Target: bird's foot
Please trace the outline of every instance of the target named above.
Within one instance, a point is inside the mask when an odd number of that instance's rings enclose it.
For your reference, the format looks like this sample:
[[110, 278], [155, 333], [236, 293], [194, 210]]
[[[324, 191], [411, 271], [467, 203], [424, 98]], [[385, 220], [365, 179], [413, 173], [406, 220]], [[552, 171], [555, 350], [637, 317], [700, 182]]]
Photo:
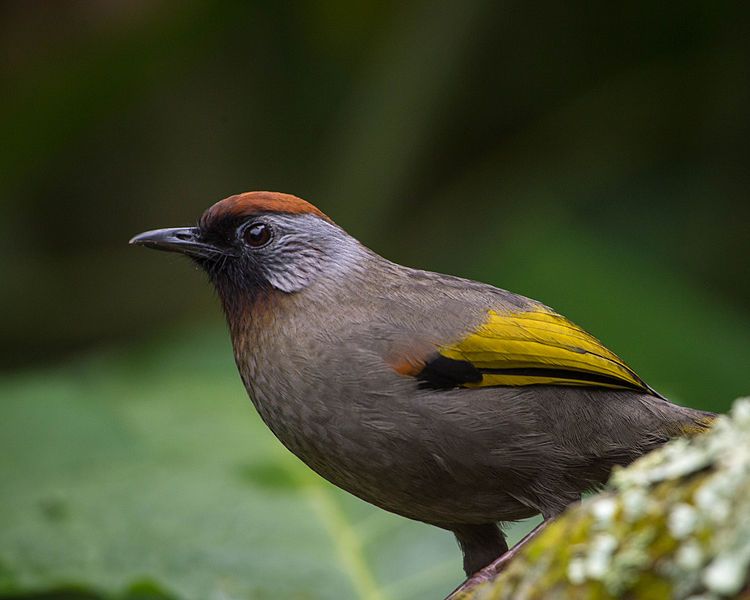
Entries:
[[518, 552], [520, 548], [520, 544], [517, 545], [510, 549], [491, 563], [478, 571], [467, 579], [446, 598], [446, 600], [461, 600], [467, 592], [482, 583], [493, 579], [506, 568], [509, 562]]
[[478, 571], [472, 575], [449, 595], [445, 600], [461, 600], [465, 594], [481, 583], [494, 579], [500, 573], [507, 567], [510, 562], [521, 550], [523, 546], [541, 532], [548, 522], [543, 521], [511, 548], [491, 563]]

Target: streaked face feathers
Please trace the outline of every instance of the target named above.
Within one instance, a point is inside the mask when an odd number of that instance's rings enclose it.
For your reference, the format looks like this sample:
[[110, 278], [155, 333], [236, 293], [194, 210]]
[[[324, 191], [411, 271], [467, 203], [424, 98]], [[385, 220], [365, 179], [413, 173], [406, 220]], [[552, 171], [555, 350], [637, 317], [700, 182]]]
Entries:
[[312, 283], [319, 275], [339, 266], [346, 249], [360, 248], [358, 243], [337, 226], [325, 214], [308, 202], [287, 194], [267, 192], [250, 192], [229, 197], [213, 205], [199, 218], [198, 239], [220, 251], [216, 257], [199, 257], [195, 260], [204, 268], [216, 285], [222, 297], [244, 295], [264, 289], [274, 289], [287, 293], [299, 291]]

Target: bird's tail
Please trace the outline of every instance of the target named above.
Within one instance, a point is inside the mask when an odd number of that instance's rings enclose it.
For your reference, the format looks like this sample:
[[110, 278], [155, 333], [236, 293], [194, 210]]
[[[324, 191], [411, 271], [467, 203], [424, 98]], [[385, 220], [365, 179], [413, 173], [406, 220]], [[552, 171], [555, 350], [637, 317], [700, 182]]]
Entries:
[[656, 397], [651, 395], [642, 398], [653, 416], [657, 417], [661, 424], [658, 428], [661, 434], [669, 438], [682, 437], [694, 437], [710, 429], [716, 420], [718, 415], [712, 412], [704, 411], [675, 404], [660, 395]]
[[681, 435], [688, 437], [692, 437], [703, 433], [712, 427], [718, 416], [717, 414], [705, 411], [693, 411], [697, 416], [693, 417], [692, 422], [683, 426], [681, 430]]
[[711, 428], [718, 416], [716, 413], [694, 409], [672, 404], [673, 409], [677, 409], [673, 413], [676, 418], [673, 420], [674, 429], [669, 431], [670, 435], [677, 437], [692, 437], [702, 434]]

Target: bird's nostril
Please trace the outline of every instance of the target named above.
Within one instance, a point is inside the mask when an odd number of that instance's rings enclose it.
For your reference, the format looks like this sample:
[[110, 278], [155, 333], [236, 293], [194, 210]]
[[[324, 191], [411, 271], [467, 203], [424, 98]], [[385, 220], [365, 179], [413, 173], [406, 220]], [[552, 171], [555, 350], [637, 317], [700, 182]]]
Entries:
[[180, 232], [175, 234], [176, 238], [182, 241], [187, 241], [191, 239], [192, 239], [192, 235], [189, 233], [184, 232]]

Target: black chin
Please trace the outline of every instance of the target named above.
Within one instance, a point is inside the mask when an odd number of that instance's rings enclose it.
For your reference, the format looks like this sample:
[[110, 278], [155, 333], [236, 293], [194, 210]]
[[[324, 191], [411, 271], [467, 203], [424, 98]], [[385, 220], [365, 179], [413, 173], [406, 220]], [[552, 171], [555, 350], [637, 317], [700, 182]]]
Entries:
[[260, 269], [248, 257], [223, 255], [224, 256], [192, 256], [192, 260], [205, 271], [222, 298], [237, 296], [253, 295], [261, 291], [269, 290], [271, 286], [265, 277], [260, 273]]

